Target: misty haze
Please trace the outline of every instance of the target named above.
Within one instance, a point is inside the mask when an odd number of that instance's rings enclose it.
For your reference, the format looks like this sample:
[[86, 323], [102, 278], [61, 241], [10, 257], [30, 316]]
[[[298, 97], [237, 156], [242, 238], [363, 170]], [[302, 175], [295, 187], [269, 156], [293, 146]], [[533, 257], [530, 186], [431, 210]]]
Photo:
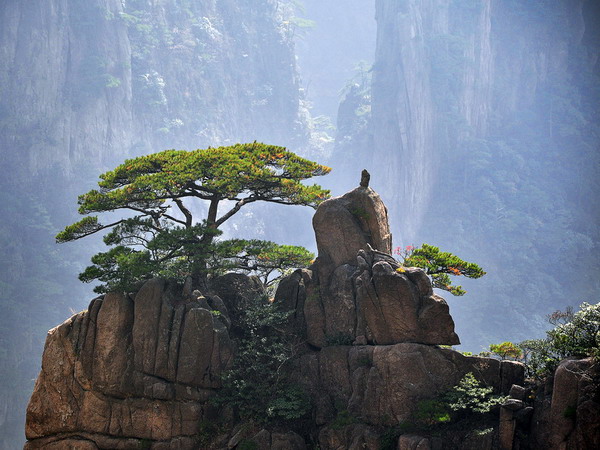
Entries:
[[[4, 0], [0, 1], [0, 355], [0, 450], [48, 448], [322, 448], [414, 448], [406, 436], [418, 436], [433, 448], [593, 448], [600, 443], [599, 373], [594, 358], [600, 356], [600, 197], [600, 1], [590, 0]], [[560, 359], [579, 357], [569, 370], [586, 374], [588, 382], [563, 397], [569, 399], [560, 413], [549, 409], [551, 396], [537, 387], [561, 372]], [[486, 411], [452, 409], [451, 397], [469, 382], [490, 402]], [[73, 232], [80, 206], [106, 224], [120, 223], [102, 230], [89, 221]], [[42, 355], [48, 331], [67, 321], [48, 341], [42, 374]], [[515, 400], [521, 403], [512, 410], [497, 405]], [[267, 313], [251, 303], [260, 298]], [[101, 237], [115, 229], [111, 243]]]

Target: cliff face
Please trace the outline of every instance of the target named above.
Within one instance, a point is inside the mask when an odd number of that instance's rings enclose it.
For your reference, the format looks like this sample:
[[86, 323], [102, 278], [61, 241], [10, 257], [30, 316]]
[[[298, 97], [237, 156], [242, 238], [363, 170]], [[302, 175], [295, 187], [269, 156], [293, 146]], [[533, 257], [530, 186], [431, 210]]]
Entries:
[[299, 98], [292, 44], [276, 2], [268, 0], [242, 6], [234, 2], [166, 2], [95, 0], [91, 3], [74, 0], [53, 0], [29, 8], [13, 0], [2, 3], [0, 10], [3, 29], [0, 35], [0, 54], [3, 61], [0, 77], [3, 147], [21, 150], [7, 154], [36, 172], [54, 165], [65, 171], [84, 162], [97, 166], [128, 155], [174, 147], [197, 148], [248, 139], [294, 144], [303, 143], [304, 131], [299, 115]]
[[435, 181], [444, 177], [443, 170], [448, 160], [444, 154], [469, 141], [487, 138], [498, 131], [499, 122], [529, 108], [538, 100], [544, 83], [550, 78], [569, 71], [569, 51], [574, 43], [581, 42], [585, 27], [582, 15], [583, 1], [555, 7], [549, 14], [565, 14], [556, 22], [569, 29], [570, 33], [558, 33], [551, 19], [539, 22], [536, 16], [546, 5], [540, 4], [540, 11], [529, 11], [512, 3], [489, 0], [468, 6], [463, 2], [444, 0], [425, 2], [399, 2], [379, 0], [377, 4], [378, 31], [376, 60], [373, 69], [372, 108], [373, 159], [388, 188], [381, 192], [387, 200], [401, 206], [403, 213], [399, 216], [407, 241], [414, 239], [423, 224], [423, 220], [441, 187]]
[[[599, 11], [591, 2], [520, 2], [491, 0], [474, 3], [451, 0], [407, 1], [377, 0], [378, 38], [370, 88], [350, 90], [341, 106], [336, 153], [344, 166], [368, 167], [375, 176], [382, 197], [391, 207], [390, 219], [397, 242], [407, 245], [429, 242], [476, 261], [490, 274], [469, 289], [474, 298], [484, 299], [473, 305], [457, 305], [457, 321], [470, 324], [459, 330], [469, 348], [477, 351], [491, 341], [527, 339], [526, 332], [542, 333], [543, 314], [566, 305], [575, 292], [582, 298], [594, 298], [598, 293], [593, 273], [599, 266], [593, 250], [600, 240], [596, 225], [600, 209], [597, 196], [598, 134], [598, 57], [600, 50], [595, 23]], [[582, 283], [554, 277], [543, 268], [547, 261], [557, 260], [569, 253], [573, 264], [583, 268]], [[500, 317], [486, 330], [473, 325], [490, 316]], [[510, 322], [523, 324], [506, 336], [506, 325]]]

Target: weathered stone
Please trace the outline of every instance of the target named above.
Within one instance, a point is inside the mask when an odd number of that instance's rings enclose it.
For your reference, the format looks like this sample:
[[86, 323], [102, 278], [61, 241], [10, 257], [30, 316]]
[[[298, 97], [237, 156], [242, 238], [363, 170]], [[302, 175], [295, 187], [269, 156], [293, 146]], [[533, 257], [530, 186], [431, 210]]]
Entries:
[[523, 384], [525, 376], [525, 366], [521, 363], [516, 361], [502, 360], [500, 363], [500, 379], [503, 381], [500, 387], [500, 391], [508, 393], [513, 384]]
[[485, 376], [492, 377], [491, 370], [496, 373], [493, 385], [498, 390], [502, 382], [499, 378], [500, 362], [489, 358], [467, 357], [455, 351], [422, 344], [403, 343], [386, 346], [341, 346], [325, 347], [321, 351], [306, 355], [299, 361], [297, 381], [321, 399], [330, 399], [319, 404], [316, 411], [321, 423], [332, 420], [331, 403], [347, 411], [362, 422], [377, 426], [397, 424], [410, 419], [420, 400], [432, 398], [457, 384], [466, 373], [471, 372], [482, 382], [486, 382]]
[[321, 449], [368, 450], [378, 450], [380, 447], [380, 434], [375, 428], [362, 424], [357, 423], [341, 427], [326, 427], [321, 430], [318, 437], [319, 445]]
[[519, 385], [515, 384], [513, 384], [510, 389], [509, 394], [510, 398], [521, 400], [525, 400], [528, 390], [525, 388]]
[[233, 430], [231, 439], [228, 441], [227, 446], [228, 449], [233, 449], [248, 435], [248, 431], [244, 424], [238, 424]]
[[308, 344], [321, 348], [332, 343], [342, 344], [363, 343], [386, 345], [407, 342], [454, 345], [460, 343], [446, 302], [434, 294], [430, 280], [423, 270], [416, 268], [403, 268], [391, 255], [391, 240], [386, 210], [378, 195], [369, 188], [360, 187], [342, 196], [325, 201], [319, 206], [313, 220], [319, 255], [311, 271], [298, 271], [282, 281], [275, 298], [288, 310], [294, 311], [294, 323], [305, 331]]
[[85, 321], [85, 313], [79, 313], [66, 321], [61, 325], [49, 331], [47, 337], [43, 355], [41, 372], [36, 381], [33, 393], [27, 409], [26, 432], [27, 439], [33, 439], [62, 432], [76, 431], [79, 413], [83, 396], [83, 390], [78, 383], [74, 381], [74, 364], [77, 358], [75, 351], [77, 339], [84, 339], [86, 336], [74, 336], [71, 331], [80, 329], [79, 325]]
[[[460, 342], [454, 330], [454, 324], [445, 301], [435, 294], [421, 295], [431, 291], [431, 283], [421, 270], [412, 268], [410, 277], [398, 271], [387, 262], [381, 261], [374, 264], [371, 271], [365, 271], [356, 278], [356, 298], [357, 308], [364, 319], [364, 325], [370, 342], [381, 345], [405, 342], [417, 342], [429, 344], [439, 344], [454, 345]], [[410, 280], [416, 280], [417, 284]]]
[[218, 296], [226, 307], [230, 318], [233, 323], [239, 318], [241, 313], [245, 310], [249, 303], [265, 295], [265, 288], [257, 277], [250, 277], [246, 275], [237, 273], [229, 273], [218, 277], [210, 281], [210, 291]]
[[429, 439], [421, 436], [413, 435], [409, 434], [405, 434], [400, 436], [398, 440], [397, 449], [400, 450], [431, 450], [431, 444]]
[[103, 392], [110, 395], [118, 395], [131, 389], [130, 385], [133, 367], [131, 363], [131, 333], [133, 321], [133, 303], [128, 297], [121, 294], [110, 293], [105, 296], [96, 319], [96, 344], [93, 350], [93, 383]]
[[303, 438], [297, 434], [291, 431], [284, 433], [272, 433], [271, 440], [271, 450], [306, 450], [307, 448], [306, 444]]
[[[548, 438], [550, 448], [566, 448], [589, 449], [598, 448], [600, 425], [600, 405], [597, 394], [597, 383], [600, 378], [600, 371], [596, 366], [591, 358], [577, 360], [565, 360], [560, 364], [555, 372], [550, 413], [550, 421], [551, 431]], [[596, 386], [595, 388], [590, 390], [587, 386]]]
[[514, 417], [516, 421], [518, 426], [522, 429], [529, 429], [529, 425], [533, 414], [534, 408], [529, 406], [515, 412]]
[[326, 322], [324, 311], [324, 308], [320, 293], [313, 291], [311, 294], [307, 295], [304, 305], [303, 313], [304, 317], [303, 321], [306, 325], [306, 332], [307, 342], [316, 347], [323, 347], [327, 345], [327, 340], [325, 332]]
[[330, 282], [327, 288], [327, 294], [323, 295], [322, 300], [325, 323], [325, 336], [326, 342], [331, 339], [342, 338], [349, 342], [353, 341], [356, 334], [357, 314], [353, 290], [352, 277], [356, 267], [345, 264], [336, 268], [330, 278]]
[[24, 450], [36, 450], [40, 449], [53, 450], [97, 450], [99, 448], [94, 441], [88, 440], [81, 438], [69, 438], [58, 440], [60, 441], [51, 442], [47, 440], [35, 441], [30, 441], [24, 446]]
[[162, 301], [161, 297], [164, 290], [165, 284], [163, 280], [159, 279], [152, 279], [143, 285], [135, 298], [133, 333], [134, 361], [136, 370], [143, 373], [154, 374], [158, 334], [157, 332], [160, 320]]
[[575, 424], [575, 417], [579, 395], [578, 387], [581, 374], [584, 364], [576, 360], [569, 360], [561, 362], [555, 373], [551, 407], [551, 414], [552, 434], [551, 443], [554, 447], [559, 448], [560, 444], [567, 439], [568, 435], [573, 431]]
[[513, 446], [516, 424], [514, 417], [514, 411], [506, 408], [501, 408], [500, 412], [499, 433], [499, 442], [500, 450], [512, 450]]
[[305, 327], [304, 315], [304, 305], [307, 298], [310, 294], [309, 291], [317, 285], [313, 281], [313, 271], [306, 269], [298, 269], [289, 276], [282, 279], [277, 288], [275, 299], [277, 303], [282, 305], [283, 309], [292, 313], [291, 319], [293, 323], [297, 328], [302, 329]]
[[523, 401], [515, 399], [509, 398], [502, 404], [502, 408], [504, 408], [512, 411], [516, 411], [522, 409], [524, 406]]
[[213, 318], [209, 310], [198, 308], [193, 308], [187, 314], [182, 333], [179, 355], [177, 375], [177, 381], [184, 384], [188, 384], [196, 386], [205, 386], [210, 387], [210, 370], [214, 336]]
[[151, 280], [142, 287], [133, 301], [122, 294], [109, 294], [90, 303], [90, 310], [74, 316], [63, 324], [49, 332], [42, 362], [42, 369], [28, 408], [26, 432], [32, 448], [63, 444], [52, 436], [60, 435], [65, 439], [64, 448], [68, 448], [74, 438], [69, 433], [87, 433], [85, 438], [100, 448], [132, 448], [129, 438], [135, 436], [139, 440], [161, 441], [170, 448], [195, 448], [194, 439], [205, 413], [204, 404], [212, 395], [208, 389], [219, 387], [219, 375], [229, 364], [233, 355], [233, 347], [225, 325], [207, 309], [200, 308], [200, 301], [183, 302], [173, 298], [173, 287], [160, 280]]
[[269, 450], [271, 447], [271, 433], [265, 429], [263, 429], [260, 431], [249, 440], [256, 444], [257, 450]]
[[323, 348], [319, 355], [319, 367], [320, 383], [328, 394], [334, 399], [334, 403], [339, 402], [347, 403], [351, 393], [350, 374], [348, 371], [348, 355], [351, 347], [343, 346], [332, 346]]
[[571, 441], [574, 448], [585, 450], [600, 449], [600, 404], [596, 396], [596, 400], [591, 399], [583, 401], [577, 408], [576, 413], [576, 423], [575, 434]]
[[328, 283], [329, 276], [338, 267], [344, 264], [354, 264], [358, 250], [367, 248], [368, 243], [373, 248], [386, 253], [391, 254], [391, 235], [387, 218], [387, 210], [380, 198], [371, 188], [359, 187], [341, 197], [332, 198], [322, 203], [315, 214], [313, 221], [319, 254], [317, 265], [319, 269], [319, 277], [322, 283]]

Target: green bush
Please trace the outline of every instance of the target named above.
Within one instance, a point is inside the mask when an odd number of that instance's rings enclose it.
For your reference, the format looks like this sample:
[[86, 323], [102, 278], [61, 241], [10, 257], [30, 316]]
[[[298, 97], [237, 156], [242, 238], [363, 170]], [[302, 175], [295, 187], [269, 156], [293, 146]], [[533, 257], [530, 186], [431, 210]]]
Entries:
[[[416, 248], [411, 245], [404, 248], [398, 247], [393, 251], [402, 258], [401, 264], [405, 267], [420, 267], [431, 277], [432, 287], [445, 290], [456, 296], [462, 296], [467, 292], [460, 286], [453, 286], [449, 275], [458, 276], [463, 276], [476, 279], [481, 277], [487, 273], [481, 267], [474, 263], [468, 262], [463, 260], [449, 252], [441, 252], [439, 248], [425, 243], [424, 242], [420, 248]], [[405, 270], [401, 267], [396, 270], [401, 273]]]
[[358, 420], [350, 414], [348, 410], [345, 409], [338, 412], [334, 420], [330, 423], [331, 428], [336, 429], [340, 429], [352, 424], [357, 423]]
[[415, 416], [417, 423], [427, 428], [436, 425], [448, 422], [451, 420], [451, 411], [447, 402], [437, 399], [427, 399], [419, 402]]
[[471, 413], [482, 414], [490, 412], [496, 406], [501, 404], [506, 398], [506, 397], [493, 394], [493, 388], [483, 386], [475, 377], [472, 373], [467, 373], [459, 382], [457, 385], [452, 388], [444, 395], [444, 399], [450, 409], [455, 412], [462, 413]]
[[520, 343], [519, 347], [523, 350], [523, 356], [528, 375], [537, 378], [543, 378], [553, 373], [561, 360], [567, 357], [586, 357], [591, 356], [597, 358], [600, 354], [600, 304], [590, 304], [585, 302], [580, 305], [580, 310], [574, 313], [569, 308], [565, 312], [557, 311], [547, 317], [549, 322], [557, 326], [548, 332], [545, 339], [528, 340]]
[[522, 349], [517, 345], [511, 342], [507, 341], [500, 344], [490, 344], [490, 352], [495, 355], [499, 357], [503, 360], [508, 359], [515, 360], [520, 358], [522, 354]]
[[262, 424], [275, 424], [299, 420], [306, 417], [311, 407], [309, 397], [301, 388], [290, 381], [286, 363], [294, 356], [295, 336], [285, 332], [285, 325], [291, 313], [279, 310], [278, 304], [269, 303], [265, 297], [251, 303], [241, 316], [239, 326], [241, 335], [238, 340], [238, 350], [232, 367], [222, 378], [223, 386], [214, 401], [217, 406], [226, 405], [234, 408], [242, 419]]
[[244, 439], [242, 440], [241, 440], [237, 447], [238, 450], [258, 450], [258, 444], [255, 442], [250, 440]]

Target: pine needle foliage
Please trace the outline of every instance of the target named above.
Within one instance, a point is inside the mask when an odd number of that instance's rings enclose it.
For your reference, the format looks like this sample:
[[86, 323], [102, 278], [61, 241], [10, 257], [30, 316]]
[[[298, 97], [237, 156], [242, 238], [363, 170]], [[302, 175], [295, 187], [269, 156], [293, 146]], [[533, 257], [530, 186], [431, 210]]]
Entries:
[[396, 253], [401, 255], [404, 259], [402, 263], [404, 267], [418, 267], [424, 269], [427, 274], [431, 277], [433, 287], [448, 291], [456, 296], [462, 296], [467, 292], [460, 286], [453, 286], [450, 276], [464, 276], [468, 278], [479, 278], [486, 274], [481, 267], [474, 263], [468, 262], [449, 252], [443, 252], [437, 247], [424, 243], [420, 248], [416, 248], [409, 246], [404, 250], [396, 250]]
[[[198, 285], [212, 272], [234, 267], [244, 271], [259, 273], [267, 282], [274, 271], [298, 263], [300, 267], [312, 259], [312, 255], [300, 247], [282, 246], [269, 242], [237, 240], [219, 242], [216, 238], [221, 234], [220, 227], [244, 206], [259, 201], [289, 205], [316, 206], [329, 197], [329, 192], [316, 184], [304, 185], [303, 180], [329, 173], [330, 168], [302, 158], [282, 147], [253, 142], [225, 147], [202, 149], [192, 151], [169, 150], [128, 160], [113, 170], [100, 175], [99, 188], [79, 196], [79, 213], [87, 216], [80, 221], [68, 226], [56, 236], [57, 243], [72, 241], [106, 230], [111, 230], [104, 238], [105, 243], [113, 248], [92, 258], [92, 264], [79, 276], [84, 283], [96, 280], [105, 283], [95, 288], [97, 292], [132, 289], [136, 282], [157, 275], [179, 277], [191, 276]], [[104, 225], [95, 214], [121, 211], [127, 216]], [[198, 210], [197, 204], [205, 204], [205, 217], [196, 218], [192, 212]]]

